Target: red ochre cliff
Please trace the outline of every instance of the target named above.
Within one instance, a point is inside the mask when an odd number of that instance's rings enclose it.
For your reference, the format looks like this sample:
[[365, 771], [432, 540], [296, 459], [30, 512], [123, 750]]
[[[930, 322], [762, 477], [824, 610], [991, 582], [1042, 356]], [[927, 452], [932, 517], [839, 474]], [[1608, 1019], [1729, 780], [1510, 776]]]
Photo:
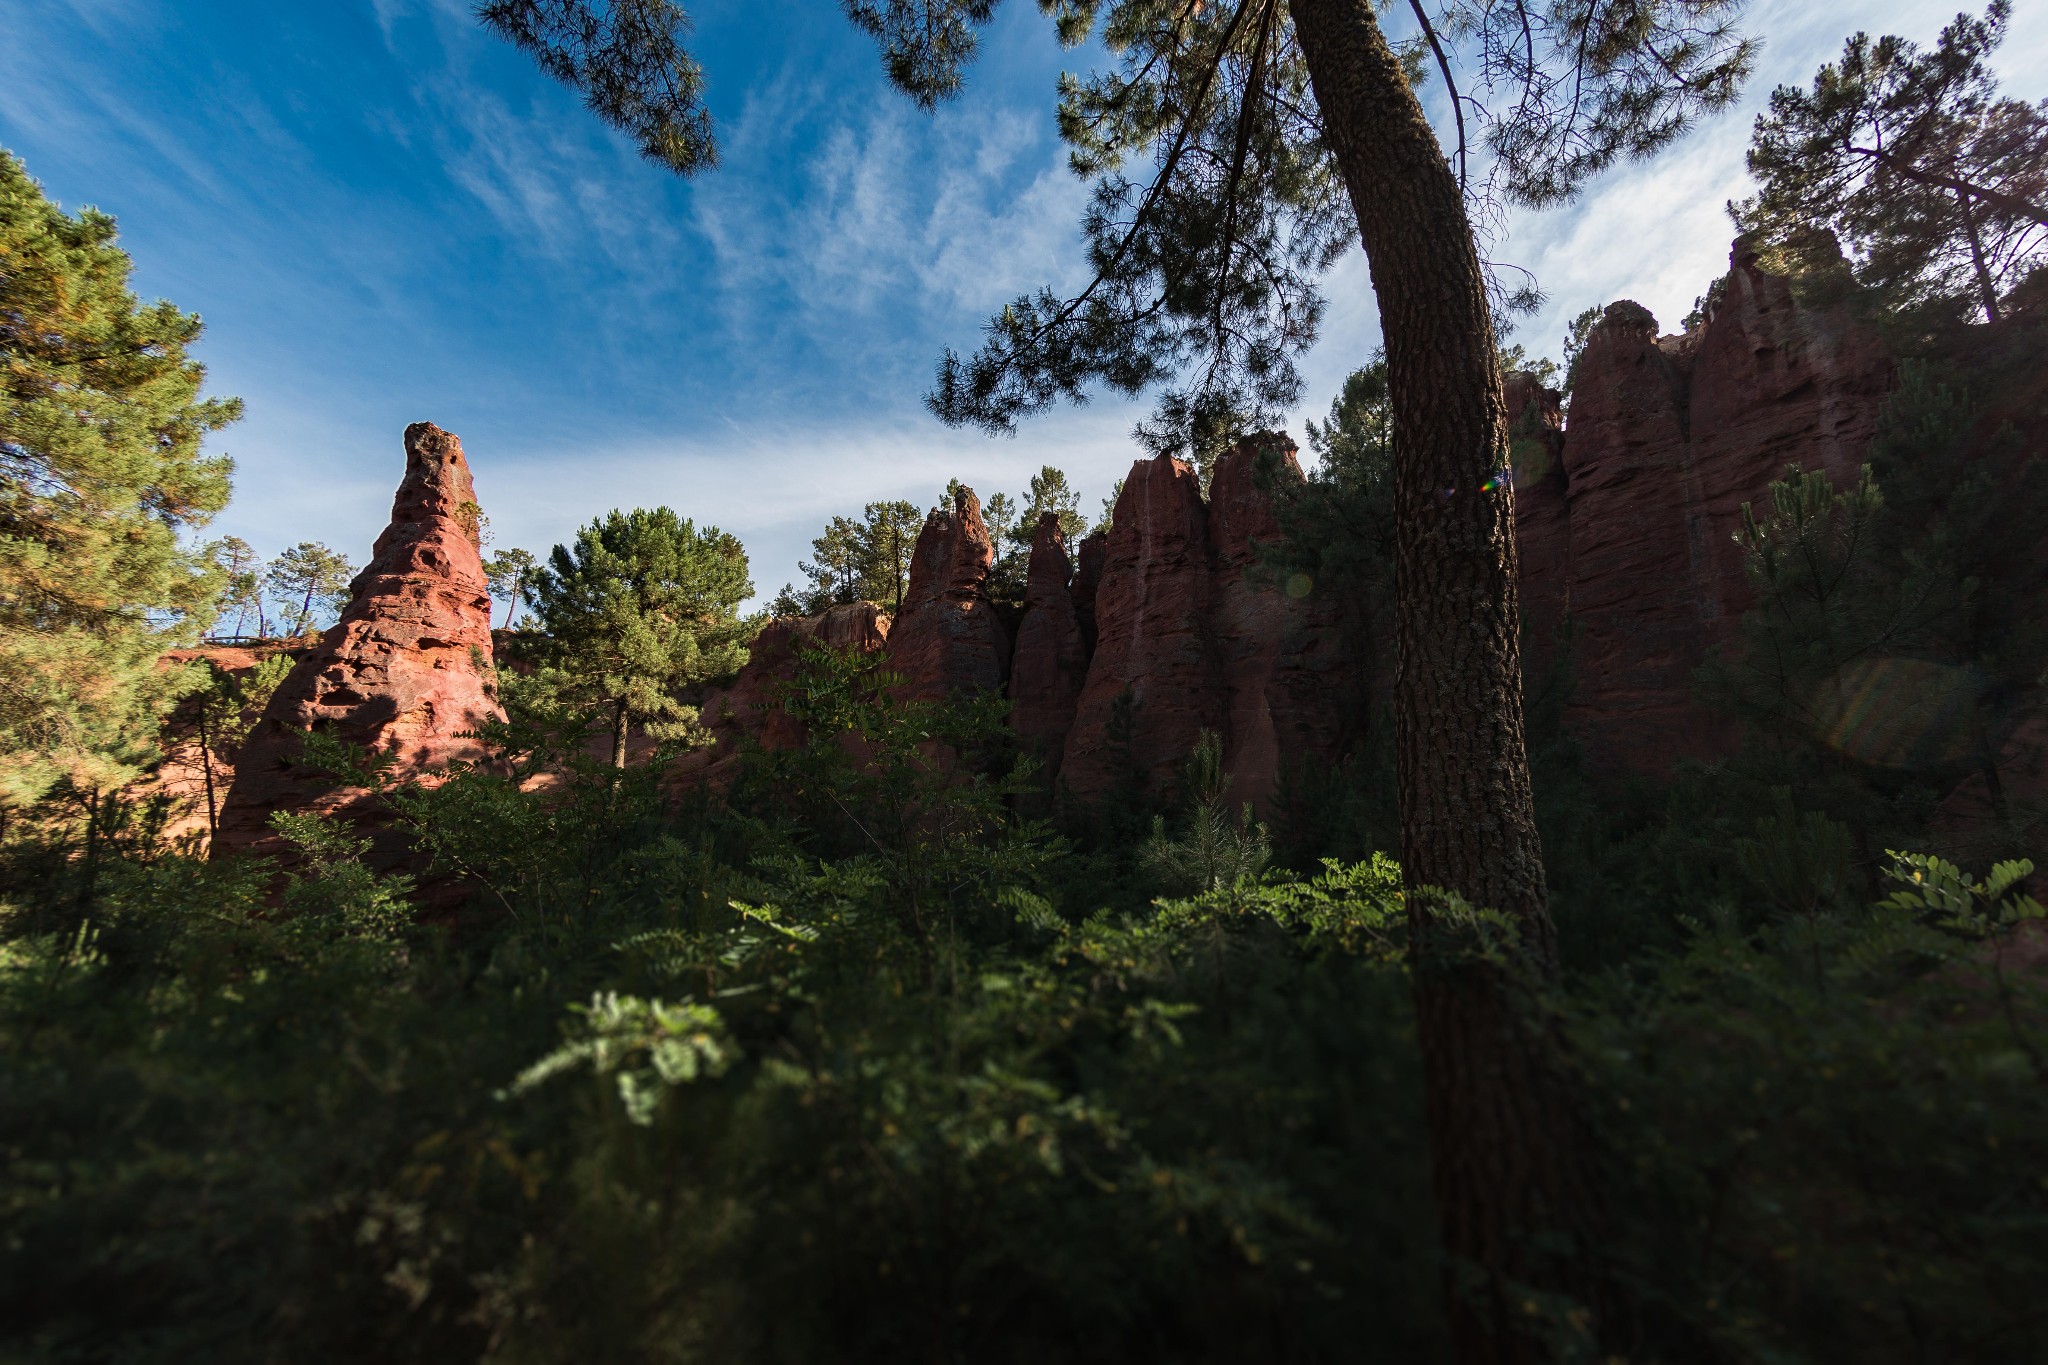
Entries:
[[1770, 274], [1739, 241], [1707, 321], [1684, 335], [1658, 337], [1654, 317], [1632, 302], [1610, 305], [1581, 354], [1563, 439], [1552, 435], [1555, 396], [1520, 378], [1509, 395], [1526, 415], [1515, 457], [1520, 570], [1533, 661], [1549, 660], [1565, 610], [1573, 623], [1574, 694], [1566, 717], [1596, 773], [1658, 775], [1682, 757], [1710, 758], [1730, 750], [1735, 734], [1694, 698], [1693, 676], [1714, 646], [1726, 642], [1752, 599], [1736, 541], [1744, 502], [1762, 502], [1790, 463], [1827, 471], [1839, 485], [1852, 482], [1870, 444], [1893, 371], [1875, 338], [1836, 311], [1799, 306], [1786, 279]]
[[[1171, 791], [1180, 765], [1206, 728], [1221, 734], [1234, 800], [1269, 803], [1286, 768], [1338, 749], [1342, 687], [1339, 635], [1325, 608], [1288, 596], [1263, 567], [1260, 546], [1278, 541], [1280, 530], [1269, 488], [1302, 479], [1292, 442], [1279, 433], [1260, 433], [1241, 442], [1218, 460], [1206, 502], [1192, 468], [1166, 456], [1136, 463], [1124, 484], [1107, 538], [1087, 540], [1072, 596], [1057, 591], [1056, 570], [1033, 568], [1033, 589], [1019, 630], [1016, 672], [1012, 681], [1013, 721], [1026, 736], [1066, 733], [1057, 768], [1059, 782], [1076, 797], [1097, 798], [1133, 782], [1155, 793]], [[1084, 592], [1096, 638], [1078, 689], [1069, 703], [1071, 667], [1036, 663], [1051, 642], [1072, 656], [1067, 614]], [[1099, 573], [1088, 576], [1090, 543], [1101, 544]], [[1041, 687], [1040, 676], [1058, 678], [1056, 689]]]
[[1035, 530], [1028, 568], [1024, 606], [1015, 641], [1010, 682], [1011, 724], [1026, 748], [1045, 765], [1048, 780], [1056, 778], [1088, 670], [1090, 649], [1074, 602], [1071, 568], [1057, 514], [1043, 513]]
[[959, 488], [951, 505], [930, 512], [914, 549], [903, 605], [887, 635], [888, 666], [905, 678], [898, 694], [905, 700], [941, 700], [960, 694], [999, 691], [1008, 675], [1011, 641], [987, 593], [987, 579], [994, 560], [993, 542], [972, 489]]
[[[1508, 377], [1527, 676], [1532, 688], [1554, 681], [1553, 665], [1568, 661], [1574, 690], [1566, 719], [1596, 773], [1659, 775], [1683, 757], [1710, 758], [1731, 751], [1736, 734], [1694, 698], [1694, 674], [1752, 601], [1735, 538], [1744, 502], [1759, 502], [1793, 462], [1849, 482], [1864, 458], [1893, 374], [1876, 339], [1833, 310], [1806, 307], [1739, 242], [1708, 319], [1685, 334], [1659, 337], [1654, 317], [1632, 302], [1609, 306], [1580, 357], [1568, 423], [1558, 394], [1524, 374]], [[1015, 647], [985, 596], [992, 547], [971, 493], [930, 514], [917, 548], [911, 593], [886, 645], [906, 696], [928, 698], [1007, 687], [1015, 729], [1067, 792], [1093, 800], [1132, 784], [1165, 794], [1204, 729], [1221, 733], [1235, 799], [1267, 807], [1291, 766], [1339, 757], [1362, 662], [1345, 658], [1331, 593], [1293, 599], [1263, 565], [1261, 548], [1281, 535], [1271, 490], [1302, 478], [1290, 440], [1270, 432], [1246, 439], [1219, 460], [1206, 499], [1193, 468], [1165, 456], [1135, 463], [1114, 510], [1111, 531], [1084, 539], [1075, 565], [1055, 526], [1038, 527]]]
[[[1303, 479], [1287, 436], [1260, 432], [1220, 458], [1206, 496], [1192, 467], [1163, 455], [1132, 466], [1107, 530], [1068, 547], [1053, 517], [1035, 527], [1024, 601], [1013, 631], [987, 592], [995, 548], [973, 492], [963, 489], [926, 519], [897, 619], [865, 603], [766, 627], [738, 679], [705, 699], [703, 717], [719, 743], [682, 760], [671, 775], [679, 784], [718, 783], [746, 734], [782, 749], [804, 738], [775, 700], [803, 638], [884, 657], [906, 700], [1004, 693], [1020, 743], [1040, 759], [1047, 784], [1086, 801], [1136, 787], [1166, 796], [1204, 729], [1221, 734], [1233, 798], [1270, 810], [1291, 772], [1339, 758], [1367, 676], [1391, 675], [1392, 659], [1349, 659], [1333, 593], [1290, 594], [1263, 560], [1282, 532], [1273, 494]], [[1729, 754], [1737, 736], [1694, 698], [1694, 674], [1752, 602], [1735, 538], [1743, 515], [1794, 462], [1848, 484], [1866, 456], [1893, 373], [1878, 340], [1838, 310], [1804, 305], [1739, 242], [1705, 320], [1682, 335], [1660, 336], [1648, 311], [1626, 301], [1609, 306], [1579, 358], [1568, 422], [1559, 395], [1527, 375], [1508, 376], [1526, 670], [1532, 688], [1549, 685], [1568, 662], [1574, 690], [1565, 718], [1596, 774], [1663, 775], [1678, 759]], [[298, 731], [312, 726], [394, 756], [414, 772], [473, 752], [456, 734], [496, 711], [486, 686], [491, 644], [468, 470], [454, 437], [421, 423], [407, 431], [408, 471], [387, 529], [344, 617], [284, 683], [235, 772], [218, 843], [226, 850], [272, 847], [265, 819], [280, 808], [360, 814], [360, 797], [292, 766]], [[2037, 716], [2006, 745], [2014, 776], [2041, 785]], [[1989, 798], [1963, 789], [1951, 803], [1962, 822]]]
[[415, 423], [405, 431], [406, 472], [396, 494], [390, 524], [375, 543], [370, 563], [351, 585], [351, 599], [338, 621], [282, 681], [238, 759], [214, 846], [216, 854], [284, 852], [268, 818], [278, 811], [312, 811], [348, 819], [376, 838], [370, 858], [381, 869], [409, 868], [418, 862], [401, 837], [387, 827], [369, 795], [298, 763], [302, 734], [313, 730], [391, 757], [399, 775], [423, 775], [452, 761], [481, 757], [480, 745], [460, 736], [485, 720], [504, 717], [489, 688], [492, 659], [490, 603], [477, 542], [478, 512], [470, 470], [457, 437], [428, 423]]

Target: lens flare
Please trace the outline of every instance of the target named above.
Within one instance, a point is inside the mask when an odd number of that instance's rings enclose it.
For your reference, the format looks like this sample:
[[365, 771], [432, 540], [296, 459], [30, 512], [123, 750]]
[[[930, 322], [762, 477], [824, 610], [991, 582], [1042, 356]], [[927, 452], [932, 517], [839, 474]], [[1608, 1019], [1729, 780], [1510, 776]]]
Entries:
[[1902, 769], [1940, 768], [1954, 765], [1969, 757], [1976, 737], [1976, 704], [1984, 680], [1975, 668], [1901, 656], [1862, 660], [1846, 667], [1815, 696], [1816, 729], [1819, 740], [1846, 756], [1874, 765]]

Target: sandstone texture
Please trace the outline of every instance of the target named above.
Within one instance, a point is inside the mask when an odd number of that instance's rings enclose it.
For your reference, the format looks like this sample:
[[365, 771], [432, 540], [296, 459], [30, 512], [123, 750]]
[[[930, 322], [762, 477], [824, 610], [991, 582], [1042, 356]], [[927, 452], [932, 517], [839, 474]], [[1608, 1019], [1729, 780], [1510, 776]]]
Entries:
[[1543, 387], [1532, 374], [1507, 374], [1505, 393], [1511, 433], [1510, 457], [1520, 573], [1519, 598], [1522, 617], [1525, 691], [1545, 686], [1559, 658], [1572, 605], [1571, 525], [1563, 455], [1565, 442], [1561, 392]]
[[1225, 764], [1231, 778], [1230, 800], [1268, 809], [1286, 772], [1316, 759], [1335, 760], [1341, 748], [1345, 722], [1338, 701], [1346, 685], [1342, 636], [1329, 598], [1314, 601], [1289, 595], [1263, 565], [1261, 546], [1275, 544], [1283, 535], [1268, 488], [1303, 483], [1294, 443], [1281, 433], [1261, 433], [1240, 442], [1220, 458], [1211, 481], [1207, 526], [1211, 558], [1209, 633], [1215, 644], [1224, 698]]
[[[1334, 760], [1342, 745], [1346, 661], [1341, 633], [1329, 606], [1290, 597], [1263, 564], [1262, 548], [1282, 535], [1270, 488], [1303, 480], [1293, 443], [1281, 433], [1260, 433], [1243, 440], [1219, 459], [1206, 501], [1191, 467], [1164, 456], [1135, 464], [1118, 499], [1091, 600], [1098, 634], [1060, 766], [1061, 781], [1078, 798], [1101, 798], [1130, 783], [1157, 795], [1173, 792], [1179, 769], [1205, 728], [1221, 733], [1233, 800], [1269, 806], [1287, 770], [1318, 758]], [[1025, 705], [1021, 666], [1012, 701]]]
[[350, 820], [374, 839], [369, 861], [381, 869], [413, 869], [419, 861], [365, 791], [343, 786], [298, 764], [302, 734], [315, 730], [393, 758], [397, 774], [424, 777], [449, 762], [482, 757], [480, 746], [460, 734], [503, 714], [490, 690], [492, 651], [490, 604], [476, 539], [477, 508], [470, 469], [457, 437], [428, 423], [414, 423], [405, 431], [406, 471], [394, 502], [391, 523], [376, 542], [370, 563], [351, 585], [352, 598], [338, 621], [282, 682], [241, 754], [222, 814], [215, 854], [284, 852], [267, 821], [278, 811], [316, 811]]
[[1071, 597], [1086, 648], [1092, 656], [1097, 641], [1096, 599], [1108, 553], [1108, 535], [1097, 530], [1080, 541], [1071, 587]]
[[904, 700], [942, 700], [954, 695], [1000, 692], [1008, 673], [1011, 641], [987, 593], [987, 578], [994, 559], [993, 543], [973, 490], [961, 488], [951, 506], [933, 510], [927, 518], [916, 545], [903, 605], [888, 633], [887, 646], [890, 668], [904, 677], [897, 694]]
[[1568, 607], [1575, 632], [1575, 691], [1567, 716], [1595, 772], [1661, 775], [1680, 757], [1712, 758], [1732, 748], [1734, 732], [1693, 698], [1693, 675], [1713, 647], [1728, 640], [1752, 598], [1735, 541], [1743, 503], [1760, 501], [1790, 463], [1826, 470], [1841, 485], [1853, 480], [1870, 442], [1893, 372], [1875, 338], [1833, 311], [1800, 307], [1786, 280], [1763, 269], [1741, 241], [1706, 322], [1688, 334], [1660, 338], [1649, 312], [1627, 301], [1609, 306], [1581, 355], [1561, 452], [1562, 490], [1544, 476], [1517, 484], [1522, 592], [1538, 635]]
[[1071, 593], [1070, 565], [1057, 514], [1044, 513], [1036, 527], [1028, 567], [1024, 608], [1014, 644], [1010, 685], [1012, 727], [1026, 747], [1045, 764], [1044, 777], [1055, 780], [1088, 671], [1089, 651]]
[[1207, 512], [1194, 469], [1165, 455], [1135, 463], [1116, 504], [1094, 602], [1098, 639], [1060, 768], [1063, 781], [1078, 797], [1101, 797], [1133, 781], [1155, 790], [1168, 790], [1203, 729], [1222, 729], [1225, 709], [1222, 673], [1210, 628], [1211, 580]]
[[815, 616], [771, 620], [751, 642], [748, 662], [726, 686], [712, 690], [700, 706], [700, 722], [714, 735], [713, 745], [681, 756], [663, 777], [673, 791], [702, 785], [721, 790], [733, 775], [743, 741], [750, 735], [768, 751], [786, 751], [800, 747], [807, 737], [803, 723], [782, 707], [785, 685], [794, 680], [799, 662], [798, 645], [808, 642], [839, 650], [871, 655], [885, 649], [891, 628], [890, 616], [873, 603], [836, 605]]

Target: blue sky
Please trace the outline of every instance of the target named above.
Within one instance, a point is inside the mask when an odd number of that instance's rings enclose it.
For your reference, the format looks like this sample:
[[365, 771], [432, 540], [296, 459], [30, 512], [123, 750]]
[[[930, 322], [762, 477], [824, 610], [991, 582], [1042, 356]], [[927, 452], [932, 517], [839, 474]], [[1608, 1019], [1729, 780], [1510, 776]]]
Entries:
[[[460, 0], [11, 0], [0, 11], [0, 139], [67, 209], [93, 203], [119, 217], [140, 292], [203, 314], [212, 391], [242, 396], [249, 416], [215, 442], [237, 460], [236, 500], [211, 531], [243, 535], [268, 554], [300, 539], [323, 539], [360, 562], [387, 515], [407, 422], [429, 419], [462, 435], [499, 542], [542, 551], [609, 508], [665, 504], [743, 537], [763, 596], [784, 582], [825, 517], [886, 496], [931, 504], [949, 477], [1013, 493], [1042, 462], [1066, 468], [1093, 508], [1136, 453], [1127, 433], [1142, 409], [1111, 398], [1032, 421], [1010, 440], [941, 427], [920, 403], [942, 347], [971, 348], [988, 313], [1038, 284], [1076, 284], [1081, 187], [1066, 173], [1051, 119], [1054, 78], [1088, 54], [1061, 53], [1034, 5], [1010, 4], [988, 37], [963, 99], [922, 116], [883, 83], [874, 51], [827, 0], [695, 4], [695, 42], [723, 143], [723, 168], [687, 184], [640, 160], [514, 50], [475, 27]], [[1555, 353], [1565, 320], [1588, 304], [1632, 296], [1672, 326], [1726, 263], [1725, 199], [1746, 192], [1740, 160], [1753, 112], [1775, 82], [1807, 79], [1856, 27], [1929, 39], [1958, 5], [1957, 3], [1757, 4], [1750, 17], [1768, 44], [1743, 111], [1724, 116], [1654, 162], [1613, 172], [1568, 209], [1512, 220], [1497, 256], [1533, 268], [1552, 301], [1520, 334], [1533, 351]], [[1363, 262], [1355, 251], [1331, 277], [1328, 325], [1308, 364], [1304, 416], [1316, 416], [1378, 338]], [[2048, 6], [2022, 6], [1999, 64], [2010, 94], [2048, 95]]]

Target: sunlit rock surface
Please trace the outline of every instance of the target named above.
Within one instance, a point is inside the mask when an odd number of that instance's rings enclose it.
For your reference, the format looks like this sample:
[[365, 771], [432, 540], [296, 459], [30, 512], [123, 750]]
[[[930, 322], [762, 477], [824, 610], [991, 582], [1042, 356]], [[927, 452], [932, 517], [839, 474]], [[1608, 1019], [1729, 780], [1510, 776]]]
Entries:
[[415, 423], [405, 431], [406, 468], [388, 526], [376, 542], [369, 564], [351, 585], [351, 599], [338, 621], [281, 683], [242, 753], [223, 809], [215, 853], [281, 852], [284, 846], [268, 822], [279, 811], [314, 811], [346, 819], [373, 837], [371, 864], [386, 870], [416, 867], [419, 861], [367, 792], [341, 785], [299, 763], [302, 735], [313, 730], [392, 758], [396, 774], [425, 776], [453, 761], [482, 757], [481, 745], [463, 734], [504, 715], [491, 691], [492, 649], [489, 597], [477, 541], [479, 514], [469, 465], [457, 437], [428, 423]]

